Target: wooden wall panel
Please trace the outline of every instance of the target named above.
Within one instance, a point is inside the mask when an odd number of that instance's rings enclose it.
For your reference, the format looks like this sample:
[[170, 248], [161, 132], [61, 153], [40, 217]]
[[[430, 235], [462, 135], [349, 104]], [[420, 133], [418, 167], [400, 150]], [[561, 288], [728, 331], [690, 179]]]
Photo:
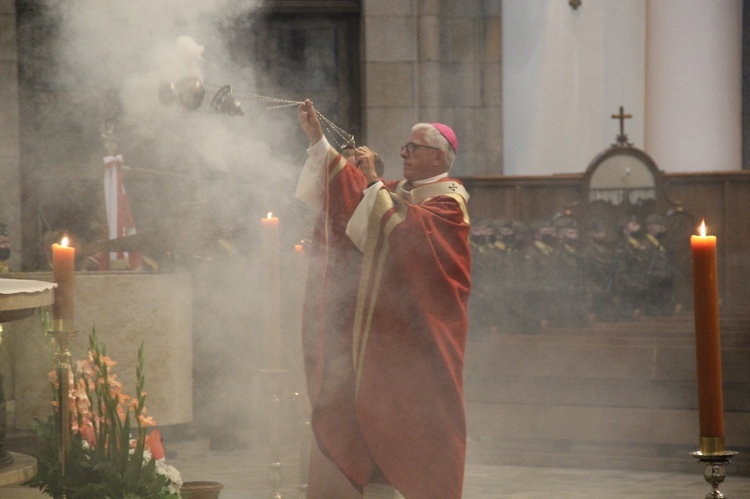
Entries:
[[471, 214], [476, 219], [490, 219], [503, 217], [526, 222], [551, 216], [580, 200], [581, 175], [565, 175], [565, 176], [535, 177], [474, 177], [461, 179], [471, 195]]

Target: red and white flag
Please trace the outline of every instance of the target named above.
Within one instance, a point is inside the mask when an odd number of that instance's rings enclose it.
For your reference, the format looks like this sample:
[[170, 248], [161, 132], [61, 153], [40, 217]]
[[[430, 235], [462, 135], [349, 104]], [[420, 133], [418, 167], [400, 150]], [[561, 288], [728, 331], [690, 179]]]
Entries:
[[[104, 180], [104, 189], [108, 231], [108, 239], [117, 239], [135, 234], [136, 230], [122, 176], [123, 157], [119, 155], [114, 156], [105, 156], [103, 160], [105, 165]], [[108, 258], [104, 257], [100, 264], [101, 269], [109, 269], [109, 261], [128, 259], [130, 270], [138, 270], [141, 266], [141, 259], [139, 253], [111, 252]]]

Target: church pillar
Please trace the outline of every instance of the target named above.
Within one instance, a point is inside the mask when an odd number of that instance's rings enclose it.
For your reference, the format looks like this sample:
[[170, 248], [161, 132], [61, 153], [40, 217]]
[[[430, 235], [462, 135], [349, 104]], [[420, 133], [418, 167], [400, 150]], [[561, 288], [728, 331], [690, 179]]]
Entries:
[[16, 11], [14, 2], [0, 2], [0, 90], [0, 161], [0, 177], [2, 181], [2, 189], [0, 193], [0, 222], [8, 224], [13, 249], [9, 265], [16, 268], [21, 249], [20, 170], [20, 130], [17, 53], [16, 46]]
[[659, 0], [647, 2], [646, 41], [646, 84], [645, 149], [663, 171], [704, 171], [735, 170], [741, 168], [741, 34], [742, 8], [740, 0]]
[[421, 121], [447, 123], [454, 129], [459, 139], [459, 152], [452, 174], [457, 176], [494, 174], [501, 173], [502, 149], [502, 126], [501, 2], [497, 0], [413, 0], [398, 2], [387, 0], [363, 0], [365, 92], [364, 125], [367, 144], [383, 156], [386, 167], [385, 178], [399, 178], [403, 175], [400, 148], [414, 123]]

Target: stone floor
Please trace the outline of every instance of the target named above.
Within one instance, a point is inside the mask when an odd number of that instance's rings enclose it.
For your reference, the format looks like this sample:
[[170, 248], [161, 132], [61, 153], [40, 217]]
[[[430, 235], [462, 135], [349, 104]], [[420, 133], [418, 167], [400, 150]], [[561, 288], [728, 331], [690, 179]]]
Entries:
[[[586, 497], [609, 498], [703, 498], [711, 490], [703, 480], [702, 467], [696, 463], [693, 473], [577, 469], [566, 465], [575, 463], [561, 463], [561, 467], [532, 467], [467, 463], [464, 491], [464, 499], [521, 498], [581, 498]], [[165, 442], [168, 449], [168, 462], [180, 470], [185, 481], [217, 481], [225, 485], [219, 499], [252, 499], [270, 497], [270, 487], [267, 481], [270, 459], [267, 445], [255, 445], [244, 449], [228, 451], [209, 450], [208, 440]], [[299, 450], [287, 445], [282, 454], [282, 496], [287, 499], [300, 497], [298, 489], [299, 464]], [[734, 476], [730, 473], [720, 490], [730, 499], [750, 498], [750, 476]], [[14, 486], [0, 488], [0, 497], [17, 499], [46, 497], [37, 490]]]

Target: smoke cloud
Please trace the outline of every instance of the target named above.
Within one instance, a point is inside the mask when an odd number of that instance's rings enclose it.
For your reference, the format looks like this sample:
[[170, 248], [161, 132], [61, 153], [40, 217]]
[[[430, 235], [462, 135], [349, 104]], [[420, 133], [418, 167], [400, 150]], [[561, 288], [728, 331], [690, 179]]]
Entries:
[[[299, 261], [288, 262], [295, 243], [305, 236], [309, 221], [291, 195], [305, 154], [306, 141], [298, 128], [294, 107], [266, 111], [253, 100], [255, 69], [247, 64], [240, 65], [228, 48], [233, 30], [252, 29], [251, 15], [260, 4], [260, 0], [128, 0], [78, 0], [64, 1], [49, 0], [46, 14], [54, 18], [55, 41], [46, 78], [70, 97], [59, 103], [57, 124], [45, 123], [50, 128], [81, 130], [79, 149], [87, 152], [91, 178], [101, 167], [101, 157], [106, 154], [102, 135], [109, 130], [114, 134], [117, 150], [127, 165], [124, 178], [138, 233], [170, 226], [190, 226], [198, 242], [184, 241], [185, 258], [194, 278], [194, 321], [197, 422], [214, 426], [217, 433], [257, 427], [250, 419], [259, 413], [247, 384], [263, 365], [261, 295], [258, 291], [258, 245], [254, 233], [261, 217], [271, 210], [281, 219], [283, 273], [300, 271]], [[186, 79], [199, 80], [206, 93], [199, 108], [190, 111], [176, 103], [166, 104], [158, 97], [163, 84], [177, 84]], [[294, 274], [284, 283], [287, 310], [284, 317], [286, 345], [295, 345], [302, 281]], [[211, 101], [222, 86], [231, 85], [233, 95], [240, 103], [245, 115], [235, 116], [210, 112]], [[301, 371], [298, 352], [286, 350], [284, 361], [294, 379]], [[216, 243], [216, 230], [235, 247], [233, 253]], [[202, 232], [214, 235], [206, 246], [200, 240]], [[72, 179], [85, 173], [72, 169], [67, 174]], [[210, 407], [210, 419], [200, 415]], [[254, 47], [242, 48], [251, 54]]]

